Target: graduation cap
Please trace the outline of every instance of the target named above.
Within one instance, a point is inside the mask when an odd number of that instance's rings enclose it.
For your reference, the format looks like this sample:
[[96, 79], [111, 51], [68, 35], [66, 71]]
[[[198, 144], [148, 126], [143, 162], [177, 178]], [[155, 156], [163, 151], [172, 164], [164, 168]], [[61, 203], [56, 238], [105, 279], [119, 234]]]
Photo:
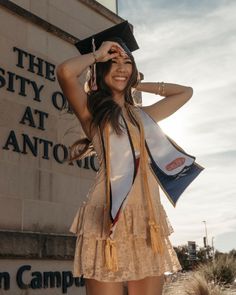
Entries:
[[127, 21], [123, 21], [125, 22], [120, 23], [105, 30], [82, 40], [81, 40], [74, 44], [81, 54], [84, 54], [92, 52], [94, 50], [93, 46], [93, 42], [94, 42], [95, 50], [99, 48], [104, 41], [113, 41], [119, 43], [128, 54], [131, 54], [131, 52], [137, 50], [139, 47], [135, 39], [130, 25]]

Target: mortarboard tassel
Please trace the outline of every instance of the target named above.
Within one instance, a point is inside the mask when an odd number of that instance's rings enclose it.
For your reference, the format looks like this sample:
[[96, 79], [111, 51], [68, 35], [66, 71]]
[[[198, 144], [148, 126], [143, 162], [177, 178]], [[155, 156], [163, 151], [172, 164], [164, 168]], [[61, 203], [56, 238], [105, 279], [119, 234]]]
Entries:
[[[91, 67], [91, 90], [95, 91], [99, 88], [97, 86], [96, 75], [96, 60]], [[95, 54], [95, 49], [96, 51], [95, 45], [95, 41], [93, 37], [92, 40], [92, 46], [94, 56]]]

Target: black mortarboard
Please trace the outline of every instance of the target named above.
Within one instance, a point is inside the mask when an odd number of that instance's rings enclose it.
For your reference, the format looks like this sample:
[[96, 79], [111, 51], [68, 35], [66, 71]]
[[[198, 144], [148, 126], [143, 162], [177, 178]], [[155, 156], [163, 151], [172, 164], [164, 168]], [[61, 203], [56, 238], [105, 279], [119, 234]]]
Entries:
[[91, 36], [85, 39], [78, 41], [75, 45], [81, 54], [84, 54], [89, 53], [93, 51], [92, 43], [92, 39], [94, 38], [95, 48], [98, 49], [101, 45], [103, 41], [114, 41], [119, 43], [124, 49], [127, 53], [131, 52], [139, 48], [139, 47], [135, 39], [128, 21], [123, 22]]

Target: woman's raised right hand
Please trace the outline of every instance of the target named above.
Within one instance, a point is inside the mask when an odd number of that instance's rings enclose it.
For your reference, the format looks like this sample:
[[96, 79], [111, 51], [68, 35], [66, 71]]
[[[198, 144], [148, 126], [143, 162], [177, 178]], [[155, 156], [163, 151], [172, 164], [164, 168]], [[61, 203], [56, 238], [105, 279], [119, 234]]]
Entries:
[[124, 50], [117, 42], [109, 41], [104, 41], [97, 51], [96, 49], [94, 54], [96, 58], [97, 62], [105, 62], [111, 59], [115, 58], [119, 56], [126, 57], [127, 55], [127, 54]]

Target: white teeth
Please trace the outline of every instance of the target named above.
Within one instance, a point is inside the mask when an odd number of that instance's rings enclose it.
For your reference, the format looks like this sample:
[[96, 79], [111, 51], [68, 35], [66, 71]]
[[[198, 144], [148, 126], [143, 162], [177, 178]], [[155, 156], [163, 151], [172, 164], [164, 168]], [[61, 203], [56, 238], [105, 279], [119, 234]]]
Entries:
[[115, 80], [124, 81], [127, 79], [124, 77], [114, 77]]

